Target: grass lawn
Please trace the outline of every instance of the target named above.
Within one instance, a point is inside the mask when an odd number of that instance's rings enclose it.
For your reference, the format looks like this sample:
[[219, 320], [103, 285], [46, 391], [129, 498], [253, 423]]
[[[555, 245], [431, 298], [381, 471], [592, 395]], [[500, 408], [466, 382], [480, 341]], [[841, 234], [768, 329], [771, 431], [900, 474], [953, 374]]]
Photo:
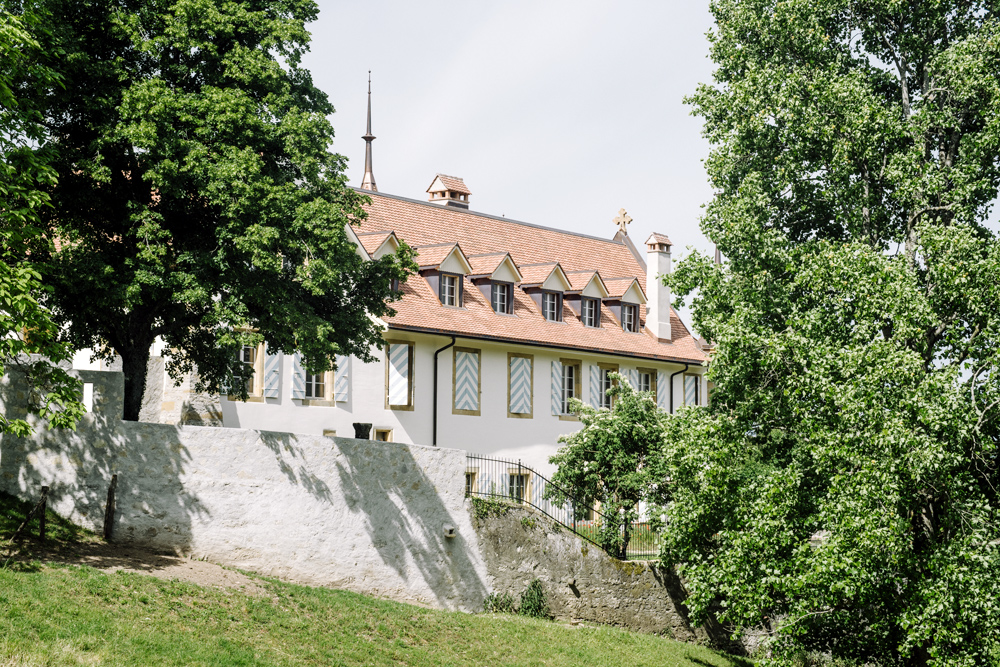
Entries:
[[[572, 628], [558, 623], [505, 615], [440, 612], [336, 590], [297, 586], [266, 579], [259, 580], [264, 596], [210, 588], [126, 572], [107, 573], [88, 567], [46, 565], [20, 559], [0, 569], [0, 667], [47, 665], [456, 665], [607, 665], [725, 667], [746, 664], [705, 648], [610, 628]], [[0, 556], [5, 560], [6, 540], [31, 506], [0, 494]], [[61, 546], [64, 550], [95, 537], [50, 514], [49, 547]]]

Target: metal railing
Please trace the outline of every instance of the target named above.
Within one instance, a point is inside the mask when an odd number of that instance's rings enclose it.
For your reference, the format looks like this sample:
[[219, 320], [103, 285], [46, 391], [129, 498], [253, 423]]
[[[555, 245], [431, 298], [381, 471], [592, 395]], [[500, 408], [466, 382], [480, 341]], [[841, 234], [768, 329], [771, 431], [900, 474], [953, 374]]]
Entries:
[[[518, 461], [485, 457], [467, 453], [466, 496], [494, 499], [530, 506], [599, 548], [604, 548], [600, 540], [601, 527], [608, 524], [607, 517], [591, 504], [582, 501], [579, 495], [552, 483], [549, 479]], [[632, 522], [626, 553], [628, 559], [656, 559], [659, 549], [659, 535], [650, 529], [649, 521]], [[557, 491], [566, 501], [552, 500], [547, 492], [550, 486]]]

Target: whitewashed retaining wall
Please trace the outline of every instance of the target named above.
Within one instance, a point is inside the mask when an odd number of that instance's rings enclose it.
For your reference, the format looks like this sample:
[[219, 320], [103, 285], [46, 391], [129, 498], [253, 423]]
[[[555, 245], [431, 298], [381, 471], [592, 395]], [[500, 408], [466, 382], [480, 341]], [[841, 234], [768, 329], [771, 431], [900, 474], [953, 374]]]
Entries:
[[[117, 513], [114, 528], [114, 541], [163, 548], [302, 583], [331, 586], [446, 609], [479, 610], [487, 593], [486, 570], [464, 496], [465, 452], [450, 449], [242, 429], [227, 429], [120, 421], [123, 377], [117, 373], [80, 371], [80, 378], [93, 385], [94, 407], [75, 432], [38, 430], [30, 439], [0, 438], [0, 488], [21, 497], [37, 497], [39, 487], [48, 484], [53, 510], [86, 526], [100, 531], [110, 477], [118, 473]], [[0, 383], [0, 409], [16, 418], [27, 394], [7, 378]], [[454, 526], [455, 537], [445, 537], [445, 526]]]

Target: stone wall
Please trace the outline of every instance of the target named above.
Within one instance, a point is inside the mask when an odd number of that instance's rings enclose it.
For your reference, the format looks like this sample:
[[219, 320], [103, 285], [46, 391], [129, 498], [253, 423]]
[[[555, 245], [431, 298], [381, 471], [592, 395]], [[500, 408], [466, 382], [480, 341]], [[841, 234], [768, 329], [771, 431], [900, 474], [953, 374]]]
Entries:
[[[7, 435], [0, 437], [0, 489], [24, 498], [36, 498], [42, 485], [50, 486], [50, 506], [58, 513], [92, 529], [101, 530], [110, 476], [119, 475], [113, 541], [165, 549], [307, 584], [331, 586], [446, 609], [478, 611], [487, 592], [485, 568], [464, 496], [465, 453], [457, 450], [339, 438], [239, 429], [229, 429], [120, 421], [123, 383], [121, 373], [79, 371], [80, 378], [94, 384], [94, 408], [74, 431], [49, 431], [36, 425], [36, 436], [22, 439]], [[7, 376], [0, 383], [0, 408], [15, 417], [27, 393]], [[453, 538], [445, 534], [453, 526]]]
[[734, 650], [725, 632], [715, 624], [703, 629], [691, 627], [683, 601], [685, 594], [682, 584], [674, 572], [644, 561], [619, 561], [533, 509], [497, 503], [488, 503], [475, 513], [474, 522], [487, 570], [489, 587], [492, 591], [510, 593], [516, 597], [535, 579], [541, 580], [552, 613], [558, 620], [615, 625], [644, 632], [667, 635], [681, 641], [703, 643]]

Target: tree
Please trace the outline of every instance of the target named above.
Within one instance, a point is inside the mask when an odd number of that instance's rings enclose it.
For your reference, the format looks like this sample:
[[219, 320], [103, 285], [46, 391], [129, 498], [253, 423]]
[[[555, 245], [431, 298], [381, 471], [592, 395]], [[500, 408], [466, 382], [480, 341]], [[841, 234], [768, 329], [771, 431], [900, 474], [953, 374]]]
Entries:
[[706, 166], [716, 192], [701, 225], [728, 260], [721, 267], [697, 253], [679, 264], [671, 282], [680, 296], [693, 294], [694, 326], [716, 344], [709, 377], [715, 386], [709, 407], [685, 411], [667, 426], [670, 508], [662, 559], [680, 568], [690, 591], [689, 606], [699, 618], [715, 605], [734, 630], [762, 626], [773, 635], [771, 658], [780, 663], [805, 650], [881, 665], [974, 665], [995, 660], [1000, 622], [998, 483], [1000, 307], [1000, 243], [987, 222], [1000, 182], [1000, 31], [993, 2], [812, 0], [717, 0], [711, 4], [717, 27], [709, 34], [716, 79], [689, 98], [713, 147]]
[[554, 484], [547, 487], [547, 497], [568, 503], [571, 499], [563, 489], [575, 495], [575, 500], [591, 507], [600, 502], [601, 524], [597, 542], [610, 554], [625, 559], [631, 536], [632, 525], [638, 518], [639, 504], [647, 498], [654, 486], [650, 477], [651, 463], [662, 449], [664, 416], [649, 393], [637, 393], [622, 375], [614, 373], [615, 386], [609, 391], [613, 401], [612, 409], [596, 409], [585, 405], [577, 399], [571, 399], [571, 410], [578, 415], [583, 425], [579, 431], [558, 437], [564, 445], [549, 461], [558, 468], [553, 477]]
[[58, 182], [49, 190], [54, 205], [44, 219], [50, 237], [61, 242], [45, 263], [45, 278], [55, 288], [50, 303], [74, 348], [92, 348], [101, 358], [121, 357], [125, 379], [125, 419], [138, 419], [151, 344], [160, 338], [172, 378], [197, 369], [202, 389], [245, 394], [239, 347], [264, 341], [273, 351], [301, 351], [312, 372], [333, 368], [336, 354], [352, 354], [367, 360], [382, 337], [377, 317], [391, 313], [392, 281], [403, 280], [414, 265], [409, 247], [371, 262], [359, 256], [346, 228], [364, 218], [365, 197], [346, 186], [344, 157], [329, 152], [334, 133], [327, 117], [334, 109], [300, 63], [310, 37], [304, 26], [318, 15], [312, 0], [213, 1], [207, 0], [35, 0], [51, 15], [50, 33], [35, 36], [66, 83], [40, 100]]
[[[31, 77], [42, 91], [59, 84], [56, 73], [36, 64], [39, 43], [31, 38], [28, 28], [33, 22], [37, 28], [41, 21], [35, 16], [20, 17], [0, 12], [0, 377], [12, 365], [20, 367], [30, 385], [29, 406], [56, 427], [73, 427], [84, 409], [78, 398], [80, 383], [56, 365], [72, 355], [68, 346], [57, 342], [58, 330], [49, 313], [40, 303], [44, 290], [40, 274], [26, 248], [38, 253], [44, 242], [38, 214], [50, 202], [43, 188], [55, 182], [55, 173], [46, 161], [46, 149], [37, 145], [43, 133], [39, 124], [41, 117], [30, 103], [30, 91], [16, 85], [21, 79]], [[25, 419], [13, 418], [9, 414], [0, 414], [0, 432], [23, 436], [32, 432]]]

